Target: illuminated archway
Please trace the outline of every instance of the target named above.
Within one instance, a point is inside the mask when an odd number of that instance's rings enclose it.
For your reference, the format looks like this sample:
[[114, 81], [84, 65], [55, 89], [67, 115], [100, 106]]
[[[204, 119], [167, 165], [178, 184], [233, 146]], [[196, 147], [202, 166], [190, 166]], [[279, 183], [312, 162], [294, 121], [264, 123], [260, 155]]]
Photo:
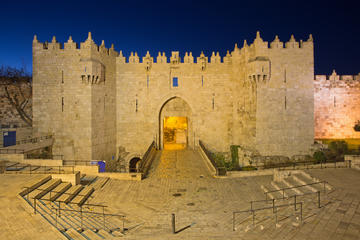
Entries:
[[188, 147], [193, 147], [193, 139], [192, 114], [191, 109], [187, 103], [182, 98], [178, 97], [172, 97], [165, 102], [162, 106], [159, 113], [159, 149], [182, 149]]

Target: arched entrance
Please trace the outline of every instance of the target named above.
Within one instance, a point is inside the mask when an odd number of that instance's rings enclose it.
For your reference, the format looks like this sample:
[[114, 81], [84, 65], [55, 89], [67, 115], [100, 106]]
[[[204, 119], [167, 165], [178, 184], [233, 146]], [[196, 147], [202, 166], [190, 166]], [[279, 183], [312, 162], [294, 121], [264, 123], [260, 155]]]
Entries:
[[138, 166], [137, 166], [141, 159], [137, 157], [132, 158], [129, 162], [129, 172], [137, 172]]
[[160, 110], [159, 115], [159, 147], [162, 149], [183, 149], [189, 147], [193, 147], [193, 133], [192, 114], [191, 109], [187, 103], [183, 99], [179, 97], [172, 97], [164, 103]]

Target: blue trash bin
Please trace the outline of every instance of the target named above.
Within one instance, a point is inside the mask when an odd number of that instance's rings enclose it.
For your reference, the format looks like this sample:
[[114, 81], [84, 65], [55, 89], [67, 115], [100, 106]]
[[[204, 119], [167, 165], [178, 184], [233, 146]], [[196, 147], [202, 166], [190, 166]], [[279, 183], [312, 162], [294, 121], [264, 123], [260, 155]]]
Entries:
[[98, 161], [99, 171], [100, 172], [105, 172], [105, 161]]

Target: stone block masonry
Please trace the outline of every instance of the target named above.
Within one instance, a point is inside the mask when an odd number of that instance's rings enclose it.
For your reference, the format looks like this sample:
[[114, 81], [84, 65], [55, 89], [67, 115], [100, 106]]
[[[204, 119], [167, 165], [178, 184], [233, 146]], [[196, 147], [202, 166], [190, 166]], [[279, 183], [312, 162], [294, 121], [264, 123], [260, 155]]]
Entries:
[[107, 160], [118, 157], [118, 149], [124, 149], [132, 156], [142, 156], [151, 142], [155, 141], [159, 149], [163, 148], [163, 122], [165, 117], [177, 116], [187, 118], [186, 141], [189, 148], [197, 147], [200, 138], [213, 152], [228, 152], [230, 145], [238, 145], [256, 150], [262, 155], [282, 155], [289, 156], [309, 153], [314, 137], [314, 65], [313, 40], [311, 34], [307, 41], [296, 41], [293, 35], [285, 44], [276, 36], [274, 41], [270, 45], [263, 40], [258, 32], [253, 43], [249, 45], [246, 41], [241, 49], [237, 46], [223, 57], [214, 52], [209, 58], [202, 53], [199, 57], [194, 57], [191, 52], [186, 52], [182, 60], [179, 52], [173, 51], [169, 58], [163, 53], [159, 53], [155, 62], [149, 51], [141, 60], [135, 51], [128, 59], [121, 52], [117, 53], [112, 45], [108, 50], [103, 41], [100, 46], [95, 44], [90, 33], [86, 41], [81, 43], [80, 47], [70, 38], [63, 46], [54, 39], [49, 43], [40, 43], [35, 36], [33, 43], [33, 112], [34, 132], [42, 134], [51, 134], [55, 135], [54, 154], [63, 154], [66, 159], [100, 159]]

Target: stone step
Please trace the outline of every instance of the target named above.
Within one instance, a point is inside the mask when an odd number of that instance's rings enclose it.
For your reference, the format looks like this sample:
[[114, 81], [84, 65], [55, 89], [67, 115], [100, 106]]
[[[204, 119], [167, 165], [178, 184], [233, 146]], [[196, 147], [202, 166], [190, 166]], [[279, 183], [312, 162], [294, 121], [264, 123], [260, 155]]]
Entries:
[[103, 229], [100, 229], [98, 233], [99, 234], [105, 238], [106, 239], [112, 240], [113, 239], [117, 239], [117, 238], [108, 232]]
[[77, 206], [82, 206], [88, 199], [94, 191], [94, 188], [89, 186], [85, 186], [82, 191], [78, 193], [76, 197], [71, 200], [71, 203], [75, 203], [79, 205]]
[[279, 190], [278, 193], [280, 193], [283, 198], [287, 198], [288, 196], [288, 195], [287, 191], [283, 190], [282, 192], [283, 187], [282, 189], [279, 185], [281, 185], [277, 182], [272, 181], [271, 184], [275, 190]]
[[91, 182], [93, 183], [89, 186], [91, 186], [96, 190], [97, 190], [105, 186], [105, 185], [109, 180], [111, 178], [107, 177], [97, 177], [94, 182]]
[[24, 190], [22, 190], [19, 194], [20, 196], [24, 196], [35, 190], [35, 189], [39, 187], [48, 181], [52, 179], [51, 175], [50, 175], [43, 177], [43, 176], [39, 178], [37, 177], [28, 184], [24, 185]]
[[[297, 194], [297, 192], [293, 189], [286, 189], [285, 192], [286, 196], [289, 197], [290, 197]], [[283, 181], [278, 181], [280, 182], [276, 182], [277, 184], [280, 188], [281, 189], [288, 188], [288, 184], [287, 186]]]
[[[303, 185], [310, 184], [312, 185], [307, 185], [306, 188], [307, 188], [311, 191], [313, 192], [317, 192], [317, 191], [321, 190], [321, 185], [319, 184], [311, 184], [314, 183], [314, 182], [306, 180], [307, 179], [304, 179], [303, 175], [299, 174], [296, 174], [292, 176], [295, 181], [300, 185]], [[320, 185], [320, 189], [319, 187]]]
[[63, 182], [50, 192], [43, 197], [43, 199], [47, 199], [51, 201], [54, 201], [70, 188], [71, 188], [72, 184], [67, 182]]
[[43, 217], [44, 217], [53, 225], [60, 231], [64, 231], [63, 232], [72, 227], [72, 225], [68, 222], [66, 221], [62, 218], [58, 216], [57, 218], [56, 215], [56, 210], [55, 210], [51, 208], [55, 207], [53, 203], [40, 200], [38, 200], [37, 203], [37, 211], [41, 213]]
[[72, 228], [71, 228], [67, 230], [66, 233], [71, 239], [76, 240], [88, 240], [87, 238], [74, 229]]
[[[277, 199], [282, 198], [282, 193], [277, 191], [276, 192], [272, 192], [267, 194], [267, 199]], [[263, 188], [264, 193], [266, 192], [278, 190], [275, 187], [270, 184], [265, 186], [263, 185], [261, 185], [262, 190]], [[266, 197], [265, 195], [264, 200]]]
[[50, 191], [55, 188], [60, 184], [61, 184], [61, 179], [51, 179], [51, 180], [42, 185], [36, 190], [34, 191], [39, 191], [34, 197], [35, 199], [39, 199], [43, 197], [45, 195]]
[[56, 200], [61, 201], [67, 203], [68, 203], [81, 191], [84, 187], [80, 185], [75, 185], [77, 186], [72, 186]]
[[301, 195], [307, 192], [305, 190], [304, 187], [295, 187], [300, 185], [302, 185], [297, 182], [291, 177], [286, 177], [288, 178], [285, 178], [281, 181], [285, 184], [290, 188], [292, 188], [292, 190], [296, 192], [297, 195]]
[[88, 239], [95, 240], [102, 240], [106, 238], [104, 237], [103, 237], [100, 235], [94, 232], [89, 229], [86, 229], [82, 234], [86, 236]]

